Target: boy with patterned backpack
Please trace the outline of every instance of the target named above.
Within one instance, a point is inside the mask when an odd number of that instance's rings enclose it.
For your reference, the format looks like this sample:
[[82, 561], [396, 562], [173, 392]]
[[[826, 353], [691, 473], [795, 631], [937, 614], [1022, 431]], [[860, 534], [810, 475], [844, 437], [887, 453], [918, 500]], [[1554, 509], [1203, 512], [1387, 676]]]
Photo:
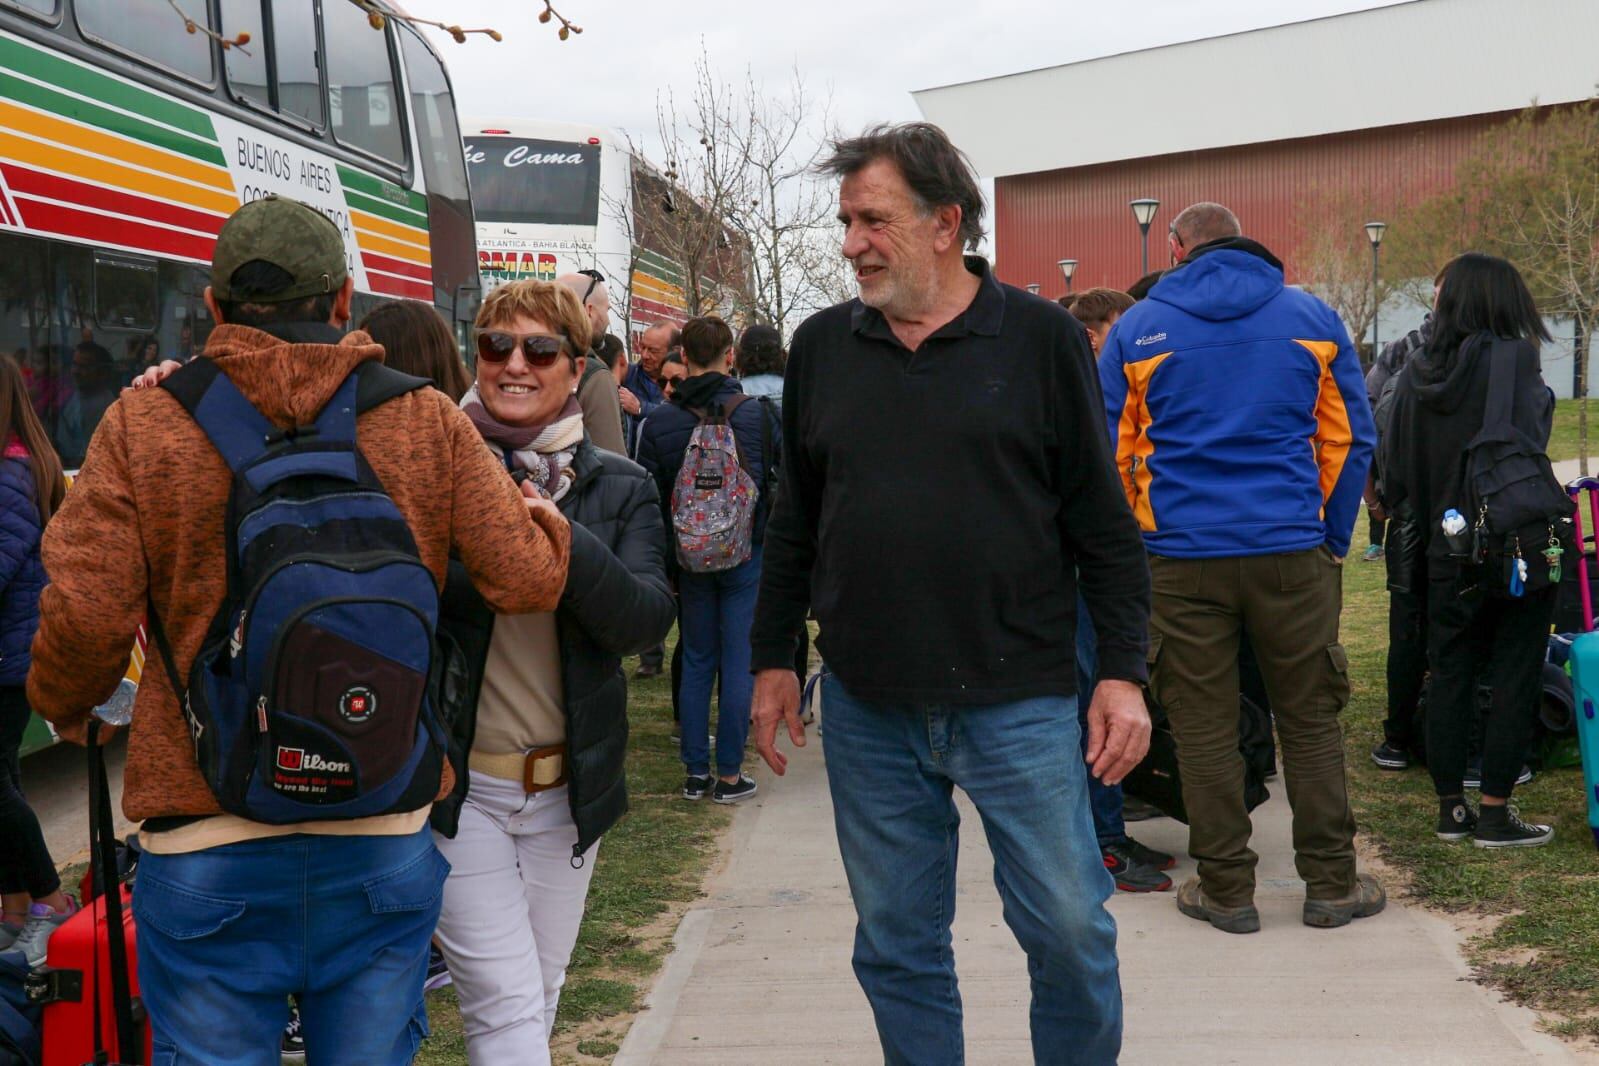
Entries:
[[[656, 479], [668, 532], [668, 557], [677, 572], [684, 664], [680, 701], [681, 755], [687, 771], [683, 798], [698, 801], [709, 792], [716, 803], [736, 803], [755, 795], [756, 785], [742, 770], [752, 688], [749, 636], [760, 572], [761, 548], [781, 446], [781, 426], [768, 401], [745, 396], [737, 380], [728, 375], [733, 348], [733, 332], [721, 319], [711, 316], [691, 320], [682, 329], [683, 355], [689, 374], [676, 388], [672, 400], [656, 409], [641, 428], [637, 459]], [[711, 692], [718, 673], [721, 679], [713, 782], [708, 735]]]

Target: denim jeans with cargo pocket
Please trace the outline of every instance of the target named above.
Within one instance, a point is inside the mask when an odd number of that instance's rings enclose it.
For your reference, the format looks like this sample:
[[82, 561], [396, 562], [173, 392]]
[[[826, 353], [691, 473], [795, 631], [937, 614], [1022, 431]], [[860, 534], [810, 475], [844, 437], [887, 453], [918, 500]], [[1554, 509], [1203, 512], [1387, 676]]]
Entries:
[[823, 677], [825, 760], [841, 852], [858, 919], [853, 961], [855, 973], [871, 1005], [888, 1066], [959, 1066], [965, 1061], [961, 1005], [952, 947], [959, 817], [952, 790], [959, 785], [977, 809], [990, 846], [1004, 919], [1026, 954], [1032, 993], [1030, 1023], [1034, 1061], [1041, 1066], [1109, 1066], [1117, 1061], [1123, 1021], [1114, 922], [1104, 904], [1115, 889], [1101, 857], [1090, 815], [1074, 698], [1051, 697], [980, 706], [885, 704], [856, 699], [833, 674]]
[[291, 993], [298, 996], [309, 1066], [407, 1066], [428, 1029], [423, 994], [428, 952], [449, 869], [426, 827], [405, 836], [342, 836], [296, 835], [243, 842], [185, 854], [143, 854], [132, 899], [138, 927], [138, 977], [153, 1033], [153, 1066], [278, 1066]]

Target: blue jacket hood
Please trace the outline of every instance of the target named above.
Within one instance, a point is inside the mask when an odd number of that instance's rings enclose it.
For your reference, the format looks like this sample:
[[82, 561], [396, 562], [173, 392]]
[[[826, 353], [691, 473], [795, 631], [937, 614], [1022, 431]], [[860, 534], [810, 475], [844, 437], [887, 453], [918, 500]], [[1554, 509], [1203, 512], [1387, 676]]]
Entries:
[[1257, 311], [1282, 291], [1284, 284], [1282, 264], [1263, 246], [1247, 238], [1231, 237], [1207, 243], [1194, 250], [1184, 262], [1163, 276], [1150, 292], [1149, 298], [1175, 306], [1188, 313], [1209, 321], [1229, 321], [1242, 318]]

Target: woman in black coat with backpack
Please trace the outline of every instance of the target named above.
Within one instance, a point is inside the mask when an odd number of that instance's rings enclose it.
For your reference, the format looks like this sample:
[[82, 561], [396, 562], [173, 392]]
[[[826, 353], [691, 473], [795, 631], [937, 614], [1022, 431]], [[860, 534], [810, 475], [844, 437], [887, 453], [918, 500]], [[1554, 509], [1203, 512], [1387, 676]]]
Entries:
[[[1524, 822], [1508, 804], [1533, 726], [1562, 556], [1575, 564], [1568, 535], [1571, 509], [1544, 456], [1552, 425], [1553, 395], [1541, 377], [1539, 345], [1549, 337], [1527, 286], [1511, 262], [1469, 252], [1452, 261], [1442, 273], [1431, 339], [1404, 367], [1384, 445], [1385, 501], [1392, 507], [1409, 505], [1421, 530], [1428, 566], [1428, 656], [1432, 675], [1427, 726], [1428, 763], [1441, 804], [1436, 834], [1447, 841], [1471, 838], [1477, 847], [1538, 846], [1552, 838], [1550, 826]], [[1493, 690], [1483, 740], [1480, 812], [1473, 812], [1462, 794], [1479, 675]], [[1502, 530], [1486, 516], [1508, 505], [1509, 496], [1492, 487], [1512, 473], [1537, 475], [1518, 482], [1519, 517]], [[1488, 436], [1505, 443], [1482, 444]]]

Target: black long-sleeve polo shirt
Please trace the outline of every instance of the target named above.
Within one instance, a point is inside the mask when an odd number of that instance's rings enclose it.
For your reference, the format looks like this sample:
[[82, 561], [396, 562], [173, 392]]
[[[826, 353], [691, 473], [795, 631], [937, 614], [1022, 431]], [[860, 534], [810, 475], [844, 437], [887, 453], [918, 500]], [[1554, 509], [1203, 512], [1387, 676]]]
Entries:
[[1075, 693], [1076, 597], [1080, 588], [1098, 634], [1099, 678], [1144, 682], [1150, 589], [1144, 545], [1113, 465], [1093, 358], [1081, 327], [1061, 306], [997, 282], [980, 259], [966, 260], [980, 287], [969, 308], [910, 352], [894, 335], [882, 314], [855, 301], [819, 312], [795, 331], [784, 390], [782, 487], [765, 538], [762, 580], [752, 633], [753, 669], [792, 668], [795, 642], [809, 606], [820, 623], [818, 646], [831, 671], [858, 697], [886, 702], [979, 704]]

